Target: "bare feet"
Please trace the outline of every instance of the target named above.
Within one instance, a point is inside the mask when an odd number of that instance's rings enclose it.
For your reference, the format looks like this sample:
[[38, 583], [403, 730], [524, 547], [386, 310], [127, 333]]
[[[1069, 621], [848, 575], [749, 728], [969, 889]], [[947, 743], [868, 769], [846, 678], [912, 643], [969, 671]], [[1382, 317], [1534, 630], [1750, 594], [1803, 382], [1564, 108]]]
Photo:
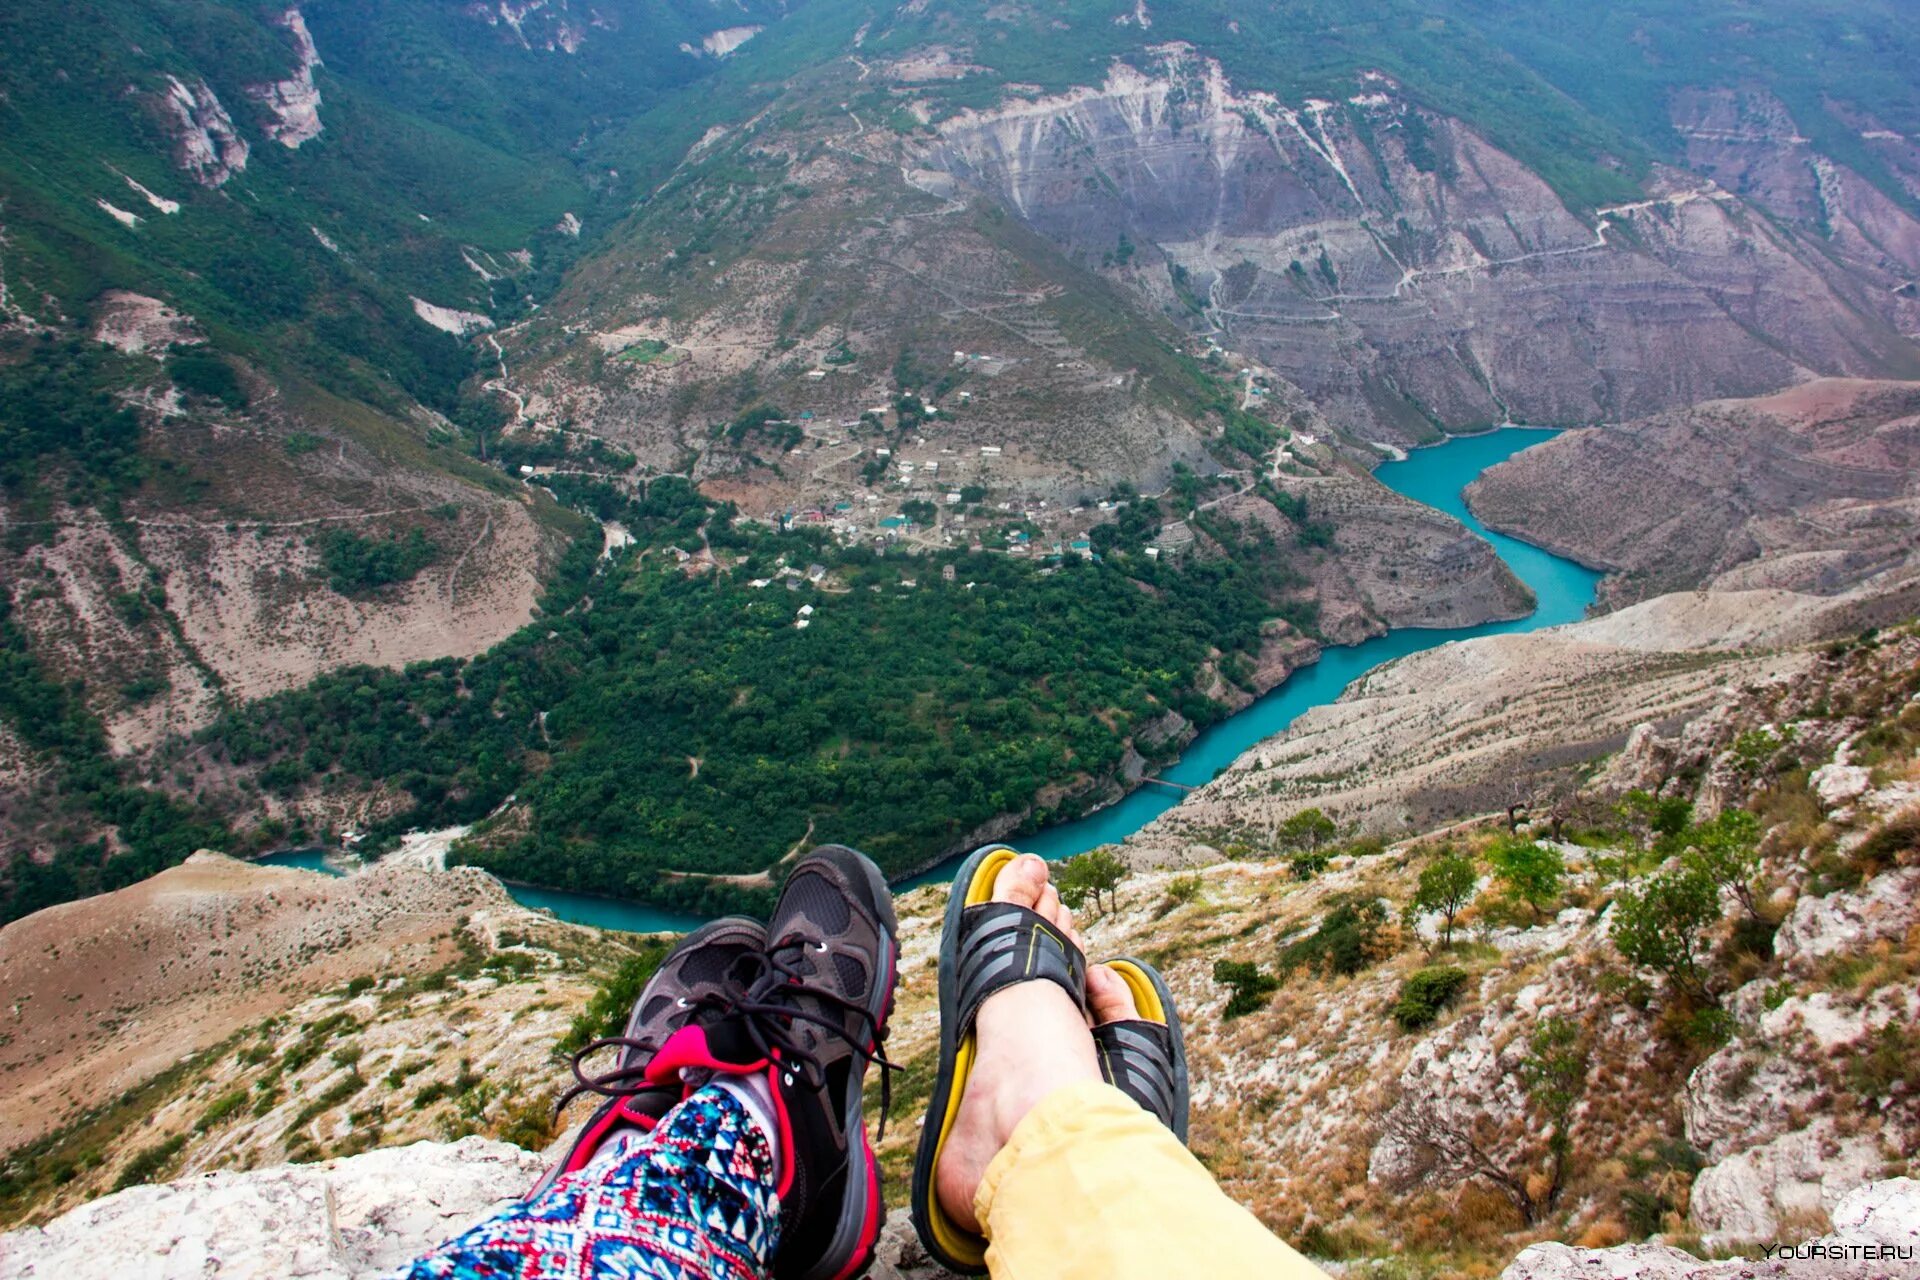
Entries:
[[[1072, 999], [1055, 983], [1034, 980], [1003, 989], [983, 1002], [975, 1023], [976, 1054], [960, 1104], [935, 1170], [935, 1191], [947, 1219], [977, 1234], [981, 1228], [974, 1211], [974, 1197], [986, 1168], [1027, 1113], [1053, 1090], [1080, 1081], [1101, 1079], [1090, 1031]], [[1028, 907], [1057, 925], [1075, 945], [1085, 947], [1040, 858], [1027, 853], [1002, 868], [995, 881], [992, 899]], [[1118, 976], [1106, 970], [1102, 981], [1089, 974], [1090, 995], [1098, 980], [1107, 994], [1105, 1008], [1120, 1008], [1110, 986], [1120, 986], [1127, 1011], [1133, 1004]]]

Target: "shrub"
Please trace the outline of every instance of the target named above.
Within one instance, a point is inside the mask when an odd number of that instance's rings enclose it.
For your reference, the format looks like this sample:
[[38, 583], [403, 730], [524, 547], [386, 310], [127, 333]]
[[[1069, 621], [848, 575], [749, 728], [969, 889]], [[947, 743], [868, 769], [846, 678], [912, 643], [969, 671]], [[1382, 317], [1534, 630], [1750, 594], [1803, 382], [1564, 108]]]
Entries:
[[543, 1150], [553, 1138], [555, 1115], [551, 1098], [544, 1095], [533, 1095], [516, 1100], [506, 1106], [504, 1116], [496, 1127], [495, 1137], [531, 1151]]
[[410, 579], [440, 555], [440, 548], [417, 529], [412, 529], [403, 537], [396, 536], [385, 539], [366, 538], [343, 530], [332, 531], [320, 540], [321, 559], [331, 587], [342, 595], [366, 594]]
[[239, 409], [246, 407], [248, 398], [233, 368], [221, 357], [211, 352], [191, 351], [172, 355], [167, 362], [168, 373], [175, 386], [186, 392], [218, 400], [228, 408]]
[[149, 1181], [177, 1156], [187, 1143], [187, 1135], [178, 1134], [141, 1150], [130, 1159], [115, 1182], [114, 1190], [120, 1190]]
[[195, 1124], [195, 1132], [203, 1133], [217, 1125], [247, 1104], [250, 1093], [245, 1087], [231, 1091], [215, 1100]]
[[1736, 1026], [1733, 1016], [1715, 1004], [1704, 1007], [1677, 1007], [1669, 1010], [1662, 1020], [1664, 1028], [1673, 1038], [1706, 1054], [1718, 1049], [1730, 1039]]
[[1633, 790], [1623, 795], [1615, 810], [1649, 843], [1658, 844], [1663, 840], [1677, 837], [1691, 824], [1692, 806], [1688, 800], [1678, 797], [1660, 797], [1643, 790]]
[[1662, 1191], [1638, 1186], [1630, 1186], [1622, 1190], [1621, 1201], [1630, 1238], [1644, 1239], [1663, 1230], [1667, 1215], [1676, 1208]]
[[1282, 974], [1301, 968], [1349, 976], [1360, 972], [1386, 954], [1381, 932], [1387, 921], [1386, 910], [1377, 899], [1345, 897], [1336, 901], [1313, 934], [1283, 949], [1279, 961]]
[[1683, 836], [1687, 848], [1686, 859], [1719, 887], [1732, 893], [1744, 908], [1749, 919], [1757, 921], [1761, 918], [1752, 888], [1752, 881], [1758, 869], [1759, 826], [1755, 816], [1743, 810], [1731, 809], [1718, 814], [1712, 821], [1690, 827]]
[[1214, 962], [1213, 980], [1230, 988], [1231, 994], [1223, 1014], [1224, 1018], [1230, 1020], [1258, 1010], [1264, 1006], [1267, 1000], [1281, 985], [1278, 978], [1261, 970], [1251, 962], [1223, 960]]
[[1326, 870], [1331, 860], [1331, 853], [1324, 851], [1296, 853], [1288, 862], [1295, 878], [1302, 881], [1310, 881]]
[[1875, 876], [1898, 865], [1911, 865], [1920, 859], [1920, 809], [1910, 808], [1897, 814], [1867, 836], [1848, 856], [1854, 868], [1863, 879]]
[[1177, 876], [1171, 879], [1166, 886], [1166, 896], [1159, 909], [1158, 915], [1163, 916], [1177, 907], [1199, 901], [1204, 891], [1204, 880], [1198, 873]]
[[1851, 1055], [1844, 1068], [1846, 1079], [1855, 1092], [1868, 1099], [1879, 1099], [1895, 1094], [1903, 1087], [1910, 1092], [1920, 1081], [1920, 1038], [1912, 1029], [1890, 1021], [1877, 1032], [1851, 1047]]
[[1615, 904], [1611, 934], [1616, 947], [1629, 962], [1662, 973], [1677, 988], [1691, 997], [1710, 1003], [1714, 1001], [1703, 970], [1708, 930], [1720, 920], [1718, 885], [1697, 867], [1683, 866], [1676, 870], [1659, 874], [1623, 891]]
[[1469, 975], [1459, 967], [1443, 966], [1423, 968], [1410, 975], [1403, 983], [1391, 1015], [1402, 1029], [1410, 1031], [1432, 1024], [1442, 1009], [1452, 1002], [1466, 984]]

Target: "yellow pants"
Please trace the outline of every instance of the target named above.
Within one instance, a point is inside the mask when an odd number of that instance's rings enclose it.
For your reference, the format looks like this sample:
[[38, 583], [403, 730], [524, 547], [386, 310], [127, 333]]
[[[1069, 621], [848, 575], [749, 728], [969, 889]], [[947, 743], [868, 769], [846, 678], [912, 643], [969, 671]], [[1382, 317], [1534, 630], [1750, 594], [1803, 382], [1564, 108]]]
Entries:
[[975, 1197], [975, 1212], [990, 1242], [985, 1261], [994, 1280], [1155, 1280], [1191, 1276], [1272, 1280], [1327, 1280], [1324, 1273], [1270, 1233], [1250, 1212], [1230, 1199], [1173, 1134], [1113, 1086], [1084, 1081], [1053, 1092], [1022, 1121], [987, 1170]]

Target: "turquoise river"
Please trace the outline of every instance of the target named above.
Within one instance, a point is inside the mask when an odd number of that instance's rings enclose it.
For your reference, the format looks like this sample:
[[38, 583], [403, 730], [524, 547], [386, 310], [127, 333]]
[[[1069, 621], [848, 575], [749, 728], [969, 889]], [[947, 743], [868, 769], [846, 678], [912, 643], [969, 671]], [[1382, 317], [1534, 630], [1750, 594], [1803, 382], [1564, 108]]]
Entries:
[[[1515, 428], [1449, 440], [1378, 468], [1376, 478], [1395, 491], [1450, 514], [1486, 539], [1537, 597], [1537, 608], [1523, 619], [1468, 628], [1436, 630], [1401, 629], [1354, 646], [1327, 648], [1316, 663], [1293, 674], [1286, 682], [1239, 713], [1201, 733], [1160, 777], [1191, 786], [1207, 782], [1253, 745], [1284, 730], [1310, 708], [1336, 700], [1347, 685], [1380, 664], [1454, 640], [1539, 629], [1580, 619], [1593, 599], [1599, 575], [1572, 562], [1483, 527], [1466, 507], [1461, 491], [1485, 469], [1555, 433]], [[1093, 814], [1018, 838], [1018, 846], [1054, 860], [1122, 840], [1180, 801], [1180, 794], [1169, 788], [1145, 786]], [[698, 923], [696, 918], [637, 903], [512, 884], [509, 891], [522, 903], [576, 923], [634, 931], [682, 931]], [[276, 853], [264, 861], [333, 871], [316, 849]], [[897, 885], [905, 889], [949, 879], [959, 858]]]

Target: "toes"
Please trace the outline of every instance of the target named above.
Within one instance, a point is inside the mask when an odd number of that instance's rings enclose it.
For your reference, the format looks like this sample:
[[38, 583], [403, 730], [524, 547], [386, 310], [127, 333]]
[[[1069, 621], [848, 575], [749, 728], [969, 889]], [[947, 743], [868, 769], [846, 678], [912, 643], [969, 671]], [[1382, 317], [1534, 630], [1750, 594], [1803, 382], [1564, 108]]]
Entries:
[[1042, 891], [1038, 902], [1033, 909], [1049, 922], [1065, 927], [1060, 915], [1065, 909], [1062, 904], [1056, 887], [1050, 881]]
[[992, 896], [993, 901], [1010, 903], [1031, 909], [1038, 907], [1044, 893], [1052, 891], [1046, 862], [1035, 854], [1021, 854], [1002, 867], [996, 875]]
[[1140, 1016], [1130, 987], [1109, 965], [1094, 965], [1088, 970], [1087, 991], [1090, 1009], [1095, 1025], [1136, 1018]]
[[1062, 904], [1057, 911], [1056, 923], [1071, 943], [1084, 953], [1086, 949], [1085, 940], [1075, 925], [1072, 909]]

